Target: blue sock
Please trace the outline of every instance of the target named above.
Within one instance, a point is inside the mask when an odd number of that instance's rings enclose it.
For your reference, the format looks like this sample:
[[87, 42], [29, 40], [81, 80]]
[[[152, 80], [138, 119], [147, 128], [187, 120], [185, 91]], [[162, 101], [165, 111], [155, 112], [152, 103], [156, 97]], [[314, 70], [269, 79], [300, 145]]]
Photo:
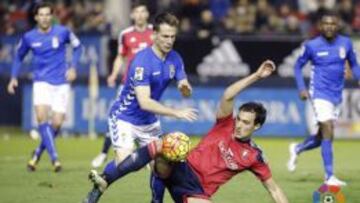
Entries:
[[[45, 144], [44, 144], [43, 140], [42, 140], [38, 147], [35, 149], [34, 154], [38, 160], [40, 159], [43, 152], [46, 148]], [[54, 139], [56, 138], [60, 130], [58, 129], [54, 131]]]
[[304, 151], [310, 150], [319, 147], [321, 144], [321, 139], [314, 135], [310, 135], [312, 136], [309, 136], [301, 143], [296, 146], [296, 153], [299, 154]]
[[111, 144], [111, 140], [110, 136], [105, 136], [105, 139], [103, 144], [102, 153], [107, 154], [109, 150], [112, 143]]
[[48, 152], [52, 162], [58, 160], [58, 155], [56, 151], [54, 140], [54, 131], [50, 124], [48, 123], [43, 123], [38, 126], [38, 128], [39, 132], [42, 138], [42, 142], [45, 146]]
[[152, 191], [152, 199], [151, 203], [163, 203], [163, 199], [165, 190], [165, 186], [162, 180], [156, 175], [152, 171], [150, 178], [150, 187]]
[[323, 139], [321, 143], [321, 147], [322, 151], [321, 152], [323, 160], [324, 167], [326, 175], [326, 178], [328, 178], [332, 176], [333, 174], [333, 155], [332, 144], [332, 140], [324, 139]]
[[109, 185], [118, 179], [122, 177], [131, 172], [137, 171], [143, 167], [152, 160], [152, 158], [148, 149], [148, 146], [145, 146], [138, 149], [134, 152], [128, 156], [117, 166], [115, 165], [115, 161], [110, 161], [112, 162], [108, 163], [103, 172], [105, 179]]

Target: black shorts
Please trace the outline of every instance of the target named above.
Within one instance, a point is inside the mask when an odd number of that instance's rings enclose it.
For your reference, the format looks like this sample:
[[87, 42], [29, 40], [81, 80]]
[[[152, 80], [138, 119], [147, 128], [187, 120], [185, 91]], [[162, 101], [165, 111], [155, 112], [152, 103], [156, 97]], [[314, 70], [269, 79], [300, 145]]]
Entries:
[[205, 199], [209, 199], [209, 197], [204, 194], [204, 191], [202, 187], [198, 178], [191, 168], [187, 163], [188, 162], [181, 162], [177, 163], [174, 163], [172, 169], [170, 176], [164, 180], [165, 184], [169, 191], [175, 203], [185, 203], [187, 197], [196, 197]]

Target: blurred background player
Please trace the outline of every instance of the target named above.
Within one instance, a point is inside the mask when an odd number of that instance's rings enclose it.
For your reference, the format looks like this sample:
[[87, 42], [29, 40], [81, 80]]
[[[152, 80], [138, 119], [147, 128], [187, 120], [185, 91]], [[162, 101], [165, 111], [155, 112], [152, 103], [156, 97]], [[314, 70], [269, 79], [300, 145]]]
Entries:
[[[345, 73], [345, 64], [347, 59], [357, 80], [360, 80], [360, 68], [358, 64], [351, 39], [349, 37], [338, 34], [339, 25], [339, 21], [336, 13], [330, 12], [325, 12], [320, 19], [320, 27], [321, 35], [305, 43], [302, 54], [298, 59], [295, 66], [295, 73], [297, 86], [300, 93], [300, 99], [305, 100], [310, 99], [314, 110], [316, 119], [319, 125], [319, 129], [316, 135], [310, 136], [301, 143], [293, 143], [289, 145], [290, 154], [290, 158], [287, 165], [289, 171], [295, 171], [297, 156], [301, 153], [321, 146], [321, 152], [325, 173], [325, 183], [329, 185], [346, 186], [345, 182], [340, 180], [334, 176], [333, 165], [333, 153], [334, 123], [338, 117], [340, 112], [340, 106], [342, 99], [342, 91], [344, 87]], [[309, 91], [306, 88], [302, 75], [302, 67], [310, 60], [313, 65], [312, 74]]]
[[[162, 134], [161, 127], [157, 115], [163, 115], [191, 121], [198, 119], [195, 110], [191, 108], [175, 109], [164, 106], [159, 101], [163, 93], [172, 80], [177, 81], [178, 88], [184, 97], [190, 96], [192, 89], [187, 79], [182, 58], [177, 52], [172, 49], [175, 41], [179, 22], [175, 16], [169, 13], [162, 13], [155, 18], [154, 31], [154, 44], [150, 47], [144, 49], [136, 54], [130, 65], [128, 76], [120, 95], [111, 108], [109, 118], [109, 126], [112, 143], [115, 151], [115, 159], [107, 164], [103, 172], [106, 177], [113, 182], [117, 180], [117, 166], [135, 149], [134, 142], [135, 140], [140, 146], [144, 146], [152, 141], [157, 140]], [[161, 180], [152, 174], [150, 182], [153, 197], [152, 202], [162, 202], [164, 190]], [[97, 202], [100, 196], [90, 192], [84, 202], [90, 203]], [[96, 171], [91, 171], [89, 177], [97, 186]]]
[[[118, 39], [118, 54], [115, 59], [113, 64], [113, 68], [111, 73], [107, 80], [109, 87], [115, 87], [117, 78], [122, 71], [122, 76], [121, 83], [118, 89], [119, 96], [121, 91], [123, 83], [125, 83], [129, 65], [131, 61], [134, 57], [137, 52], [153, 44], [152, 36], [153, 30], [152, 25], [148, 23], [149, 15], [149, 11], [144, 3], [134, 3], [132, 7], [131, 18], [134, 24], [121, 32]], [[94, 158], [91, 163], [92, 167], [97, 168], [101, 166], [105, 161], [109, 150], [111, 145], [110, 135], [106, 133], [101, 153]]]
[[[11, 95], [15, 93], [15, 89], [18, 85], [17, 77], [20, 69], [21, 62], [30, 49], [33, 55], [33, 61], [32, 65], [33, 69], [33, 104], [35, 108], [36, 117], [38, 125], [38, 130], [41, 136], [41, 143], [35, 150], [27, 166], [30, 171], [34, 171], [43, 151], [46, 149], [51, 159], [55, 172], [61, 171], [61, 166], [55, 144], [54, 139], [64, 121], [70, 93], [70, 84], [76, 77], [76, 72], [75, 68], [81, 55], [81, 48], [79, 39], [66, 27], [59, 25], [52, 25], [53, 11], [52, 5], [48, 3], [40, 3], [35, 7], [34, 14], [37, 25], [35, 28], [25, 33], [21, 39], [17, 48], [14, 62], [12, 68], [11, 79], [8, 85], [8, 91]], [[71, 65], [69, 68], [66, 61], [66, 44], [72, 44], [73, 52]], [[49, 119], [50, 111], [52, 116], [50, 123]]]
[[[263, 184], [275, 202], [280, 203], [288, 203], [287, 198], [280, 187], [277, 184], [272, 177], [270, 169], [263, 157], [262, 150], [258, 148], [251, 138], [252, 134], [262, 126], [266, 118], [266, 110], [261, 104], [253, 102], [246, 103], [239, 107], [239, 111], [235, 119], [233, 114], [234, 102], [234, 98], [244, 89], [255, 82], [270, 75], [275, 69], [275, 64], [271, 61], [265, 61], [258, 69], [257, 71], [249, 76], [234, 83], [225, 90], [216, 114], [216, 122], [214, 126], [200, 142], [190, 153], [185, 162], [172, 163], [169, 175], [164, 180], [175, 203], [211, 203], [210, 198], [220, 187], [237, 174], [247, 170], [252, 172]], [[162, 150], [162, 140], [157, 140], [139, 149], [125, 159], [117, 168], [117, 178], [121, 178], [130, 172], [135, 171], [141, 168], [157, 156], [161, 156]], [[106, 173], [102, 176], [94, 174], [97, 181], [94, 187], [90, 193], [94, 197], [100, 197], [103, 191], [114, 181], [114, 177], [108, 176]]]

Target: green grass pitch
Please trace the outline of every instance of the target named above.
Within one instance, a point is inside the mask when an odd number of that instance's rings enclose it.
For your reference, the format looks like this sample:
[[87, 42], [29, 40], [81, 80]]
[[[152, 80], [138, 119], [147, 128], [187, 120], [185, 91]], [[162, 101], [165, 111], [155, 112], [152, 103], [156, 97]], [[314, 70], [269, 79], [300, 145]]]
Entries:
[[[57, 147], [64, 169], [60, 174], [53, 173], [47, 154], [43, 157], [36, 172], [27, 172], [25, 166], [31, 152], [38, 143], [19, 131], [20, 130], [8, 129], [0, 129], [0, 203], [22, 203], [26, 202], [43, 203], [64, 203], [81, 202], [91, 187], [87, 177], [91, 160], [100, 150], [102, 143], [102, 139], [92, 140], [85, 138], [61, 138], [57, 140]], [[262, 147], [269, 162], [275, 179], [284, 190], [291, 203], [312, 203], [312, 192], [320, 186], [323, 180], [323, 173], [319, 149], [304, 154], [300, 157], [297, 171], [291, 174], [286, 170], [285, 165], [288, 155], [288, 144], [293, 140], [289, 139], [267, 139], [255, 137], [255, 141]], [[336, 140], [334, 147], [335, 153], [335, 169], [338, 177], [347, 181], [348, 186], [342, 189], [348, 203], [360, 202], [360, 163], [359, 159], [360, 149], [360, 140]], [[272, 201], [260, 182], [248, 171], [237, 176], [219, 190], [212, 199], [216, 203], [232, 203], [236, 202], [249, 203], [267, 203]], [[103, 196], [100, 202], [117, 202], [140, 203], [149, 202], [150, 195], [148, 179], [149, 173], [148, 169], [143, 169], [113, 184]], [[168, 194], [165, 198], [165, 202], [172, 202]], [[193, 139], [194, 144], [199, 139]]]

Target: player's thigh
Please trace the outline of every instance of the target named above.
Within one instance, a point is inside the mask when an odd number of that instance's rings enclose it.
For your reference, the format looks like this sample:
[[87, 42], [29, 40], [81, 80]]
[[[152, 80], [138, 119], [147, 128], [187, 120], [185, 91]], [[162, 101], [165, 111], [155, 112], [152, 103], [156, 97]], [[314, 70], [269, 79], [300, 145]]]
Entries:
[[59, 85], [52, 85], [52, 93], [51, 108], [53, 112], [61, 114], [66, 114], [68, 108], [71, 91], [70, 89], [70, 85], [68, 84], [63, 84]]
[[153, 141], [157, 140], [161, 137], [162, 133], [160, 121], [155, 121], [157, 122], [148, 125], [136, 126], [134, 126], [134, 135], [136, 139], [136, 140], [140, 146], [144, 146]]
[[52, 117], [51, 121], [52, 120], [51, 124], [52, 122], [52, 127], [55, 129], [60, 129], [65, 119], [65, 113], [53, 112]]
[[127, 154], [131, 153], [134, 149], [135, 147], [133, 133], [133, 128], [131, 124], [127, 122], [120, 120], [115, 117], [111, 117], [108, 119], [109, 133], [113, 147], [115, 152], [118, 156], [122, 156], [123, 159], [126, 154]]
[[319, 122], [335, 121], [338, 117], [340, 112], [340, 106], [336, 106], [330, 102], [326, 100], [322, 99], [314, 99], [312, 102], [316, 119]]
[[50, 110], [51, 104], [51, 85], [45, 82], [34, 82], [33, 85], [33, 89], [32, 91], [33, 95], [32, 100], [33, 98], [33, 105], [35, 110], [36, 116], [38, 122], [44, 122], [48, 120], [48, 115]]
[[36, 105], [34, 106], [36, 117], [36, 121], [37, 119], [38, 124], [43, 123], [48, 121], [49, 114], [50, 110], [50, 106], [44, 105]]
[[203, 199], [195, 197], [187, 197], [185, 203], [212, 203], [212, 201], [207, 199]]

